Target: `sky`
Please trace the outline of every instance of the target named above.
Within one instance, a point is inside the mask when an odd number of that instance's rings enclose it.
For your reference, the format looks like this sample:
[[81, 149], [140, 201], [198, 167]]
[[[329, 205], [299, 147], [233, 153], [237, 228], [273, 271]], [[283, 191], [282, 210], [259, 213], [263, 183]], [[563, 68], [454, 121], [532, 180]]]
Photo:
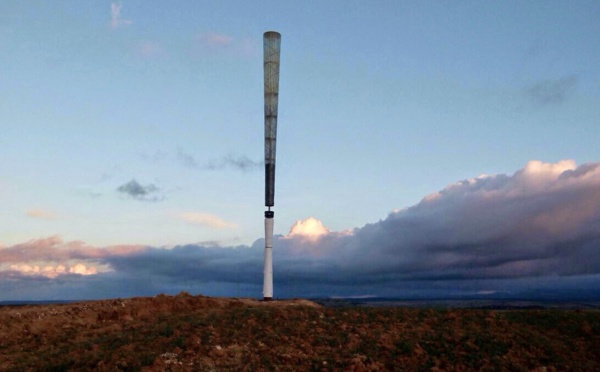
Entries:
[[417, 298], [464, 296], [586, 296], [600, 291], [600, 67], [600, 4], [596, 1], [243, 1], [7, 1], [0, 6], [0, 300], [90, 299], [187, 292], [207, 295], [261, 297], [264, 221], [262, 34], [273, 29], [282, 35], [275, 207], [274, 297], [383, 296]]

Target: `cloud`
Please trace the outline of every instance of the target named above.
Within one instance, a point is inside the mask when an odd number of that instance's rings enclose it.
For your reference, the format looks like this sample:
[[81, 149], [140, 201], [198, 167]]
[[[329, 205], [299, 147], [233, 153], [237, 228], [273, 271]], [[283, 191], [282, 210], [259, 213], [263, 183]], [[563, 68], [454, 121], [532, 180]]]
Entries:
[[227, 35], [215, 32], [204, 33], [199, 35], [198, 38], [202, 43], [204, 45], [210, 47], [223, 47], [228, 46], [232, 44], [233, 38]]
[[143, 57], [148, 58], [160, 56], [164, 56], [164, 50], [161, 45], [155, 42], [147, 41], [139, 44], [137, 48], [137, 53]]
[[[331, 232], [315, 218], [297, 222], [288, 235], [274, 238], [274, 253], [278, 278], [283, 281], [307, 284], [322, 283], [344, 287], [360, 284], [383, 288], [401, 288], [408, 282], [466, 282], [564, 276], [600, 275], [600, 185], [600, 163], [585, 164], [577, 167], [573, 161], [567, 160], [552, 164], [535, 161], [528, 162], [525, 167], [511, 175], [482, 176], [460, 181], [426, 197], [414, 206], [392, 213], [385, 219], [348, 232]], [[259, 284], [263, 241], [259, 240], [249, 249], [210, 251], [198, 246], [179, 247], [176, 252], [186, 251], [196, 258], [194, 265], [210, 266], [211, 280], [227, 281], [228, 272], [249, 273], [244, 279]], [[488, 286], [479, 290], [499, 290]], [[182, 269], [176, 275], [186, 275]], [[245, 264], [254, 269], [243, 268]]]
[[111, 22], [110, 24], [112, 29], [116, 29], [122, 26], [132, 25], [133, 21], [128, 19], [124, 19], [121, 17], [121, 13], [122, 3], [111, 3]]
[[259, 161], [254, 161], [245, 156], [236, 157], [229, 155], [230, 156], [223, 157], [219, 159], [213, 159], [206, 163], [203, 167], [204, 169], [213, 170], [221, 170], [227, 168], [232, 168], [244, 171], [247, 171], [259, 169], [264, 164]]
[[541, 107], [560, 104], [564, 102], [574, 90], [577, 84], [577, 77], [573, 75], [568, 76], [557, 79], [548, 79], [539, 81], [526, 88], [526, 94], [531, 104], [537, 107]]
[[6, 247], [0, 247], [0, 264], [48, 261], [88, 260], [100, 260], [109, 256], [116, 256], [132, 254], [140, 252], [144, 247], [140, 245], [116, 245], [103, 248], [99, 248], [88, 245], [80, 241], [74, 241], [66, 242], [58, 235], [48, 237], [39, 239], [34, 239], [27, 242]]
[[71, 273], [81, 275], [94, 275], [98, 273], [97, 269], [93, 267], [86, 267], [84, 264], [78, 263], [68, 269], [69, 273]]
[[65, 266], [60, 264], [55, 266], [51, 265], [47, 265], [43, 266], [24, 264], [12, 264], [9, 269], [25, 276], [42, 276], [50, 279], [54, 279], [62, 275], [74, 274], [77, 275], [94, 275], [98, 274], [98, 270], [94, 267], [88, 267], [81, 263], [77, 263], [70, 267]]
[[162, 196], [156, 195], [159, 191], [158, 187], [153, 184], [149, 184], [145, 186], [141, 185], [134, 178], [132, 180], [118, 187], [117, 190], [120, 193], [127, 195], [132, 198], [137, 200], [144, 201], [150, 201], [154, 202], [157, 201], [162, 200]]
[[56, 215], [53, 212], [41, 209], [30, 209], [26, 211], [26, 215], [29, 217], [37, 219], [50, 220], [56, 219]]
[[193, 212], [188, 212], [180, 215], [179, 218], [183, 220], [192, 224], [211, 228], [220, 229], [233, 228], [238, 226], [233, 223], [225, 221], [214, 215], [205, 213]]
[[178, 149], [177, 157], [180, 162], [185, 166], [191, 168], [199, 168], [199, 165], [195, 159], [192, 155], [185, 152], [181, 149]]
[[114, 246], [103, 248], [96, 248], [79, 241], [65, 242], [58, 236], [52, 236], [47, 238], [32, 240], [28, 242], [7, 247], [0, 247], [0, 277], [8, 277], [13, 279], [24, 278], [40, 278], [55, 279], [65, 276], [87, 276], [110, 272], [111, 268], [105, 261], [105, 257], [115, 257], [134, 254], [142, 250], [143, 246], [130, 245]]
[[193, 155], [185, 152], [181, 149], [178, 149], [177, 157], [180, 163], [188, 168], [206, 170], [214, 170], [235, 169], [243, 171], [260, 170], [264, 163], [260, 161], [254, 161], [246, 156], [237, 156], [229, 155], [216, 159], [212, 159], [202, 164], [197, 161]]
[[143, 159], [143, 160], [154, 164], [158, 164], [162, 162], [169, 157], [168, 156], [167, 154], [163, 152], [158, 150], [151, 154], [147, 153], [144, 153], [140, 154], [141, 159]]
[[245, 58], [255, 58], [261, 50], [262, 45], [258, 45], [255, 38], [235, 38], [225, 34], [217, 32], [207, 32], [199, 34], [195, 37], [195, 42], [193, 46], [193, 51], [199, 55], [204, 57], [214, 55], [222, 55]]
[[310, 240], [316, 240], [320, 237], [326, 234], [330, 233], [329, 229], [323, 226], [322, 222], [312, 216], [304, 220], [297, 220], [291, 228], [286, 238], [304, 238]]
[[[459, 181], [425, 197], [418, 204], [391, 213], [384, 219], [347, 232], [330, 231], [315, 217], [296, 222], [286, 236], [274, 236], [273, 253], [276, 296], [352, 296], [366, 293], [379, 296], [434, 297], [459, 295], [486, 296], [524, 295], [531, 296], [564, 296], [583, 291], [597, 298], [600, 291], [600, 163], [577, 165], [571, 159], [554, 163], [531, 161], [513, 174], [486, 175]], [[57, 236], [3, 248], [0, 252], [0, 278], [10, 278], [11, 286], [0, 280], [0, 293], [19, 295], [15, 288], [51, 296], [77, 287], [79, 296], [90, 298], [147, 295], [163, 292], [176, 293], [182, 290], [211, 295], [236, 296], [260, 296], [265, 241], [259, 238], [250, 246], [225, 247], [190, 244], [167, 248], [134, 246], [98, 248], [79, 242], [64, 242]], [[78, 263], [98, 271], [97, 275], [79, 276], [60, 275], [60, 288], [51, 279], [44, 282], [28, 280], [39, 276], [27, 276], [6, 266], [24, 264], [42, 271], [43, 265], [73, 267]], [[214, 227], [228, 224], [217, 217], [200, 213], [189, 213], [181, 219]]]

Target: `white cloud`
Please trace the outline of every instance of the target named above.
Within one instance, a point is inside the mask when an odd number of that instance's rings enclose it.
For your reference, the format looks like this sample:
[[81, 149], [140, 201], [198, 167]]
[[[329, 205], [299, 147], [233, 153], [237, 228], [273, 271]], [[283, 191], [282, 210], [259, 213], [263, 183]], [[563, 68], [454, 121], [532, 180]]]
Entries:
[[87, 267], [83, 264], [79, 263], [69, 268], [69, 273], [77, 274], [82, 275], [94, 275], [98, 273], [97, 269], [93, 267]]
[[124, 19], [121, 17], [121, 13], [122, 3], [111, 3], [111, 28], [115, 29], [119, 27], [129, 25], [133, 23], [133, 21], [128, 19]]
[[218, 229], [234, 228], [238, 226], [233, 223], [223, 220], [217, 216], [211, 214], [198, 212], [188, 212], [180, 214], [179, 218], [189, 223], [196, 225]]
[[299, 220], [294, 223], [289, 232], [286, 238], [295, 238], [295, 237], [308, 239], [309, 240], [316, 240], [320, 237], [330, 232], [330, 230], [323, 226], [322, 222], [317, 219], [313, 217], [308, 218], [303, 220]]
[[309, 217], [305, 219], [296, 221], [292, 226], [288, 234], [278, 239], [285, 242], [286, 247], [291, 255], [300, 256], [320, 257], [328, 255], [334, 247], [331, 243], [342, 237], [352, 236], [353, 230], [347, 230], [339, 232], [333, 232], [323, 225], [321, 221], [313, 217]]
[[74, 264], [73, 266], [67, 268], [65, 265], [59, 264], [55, 266], [50, 264], [40, 265], [34, 264], [21, 263], [17, 264], [13, 264], [9, 266], [9, 270], [15, 271], [26, 276], [39, 276], [54, 279], [62, 275], [73, 274], [83, 275], [85, 276], [98, 274], [98, 270], [92, 266], [87, 266], [81, 263]]

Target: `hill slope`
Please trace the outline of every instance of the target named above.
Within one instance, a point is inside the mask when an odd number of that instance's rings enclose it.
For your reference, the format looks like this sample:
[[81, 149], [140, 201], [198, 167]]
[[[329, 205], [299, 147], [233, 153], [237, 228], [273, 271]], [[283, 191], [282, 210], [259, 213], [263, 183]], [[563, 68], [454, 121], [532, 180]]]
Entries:
[[24, 371], [99, 370], [195, 371], [200, 370], [322, 370], [463, 370], [467, 369], [568, 370], [600, 370], [600, 311], [542, 310], [497, 311], [457, 309], [363, 308], [351, 307], [325, 308], [306, 300], [263, 302], [247, 299], [210, 298], [183, 293], [179, 295], [83, 302], [58, 305], [0, 307], [0, 370]]

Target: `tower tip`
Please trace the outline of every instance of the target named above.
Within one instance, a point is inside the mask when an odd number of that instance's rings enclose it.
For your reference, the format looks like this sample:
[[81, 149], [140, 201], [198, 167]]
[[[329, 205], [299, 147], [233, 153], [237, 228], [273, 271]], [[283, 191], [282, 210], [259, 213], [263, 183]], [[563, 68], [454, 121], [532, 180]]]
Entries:
[[271, 36], [272, 37], [281, 37], [281, 34], [279, 32], [275, 31], [266, 31], [264, 34], [265, 37]]

